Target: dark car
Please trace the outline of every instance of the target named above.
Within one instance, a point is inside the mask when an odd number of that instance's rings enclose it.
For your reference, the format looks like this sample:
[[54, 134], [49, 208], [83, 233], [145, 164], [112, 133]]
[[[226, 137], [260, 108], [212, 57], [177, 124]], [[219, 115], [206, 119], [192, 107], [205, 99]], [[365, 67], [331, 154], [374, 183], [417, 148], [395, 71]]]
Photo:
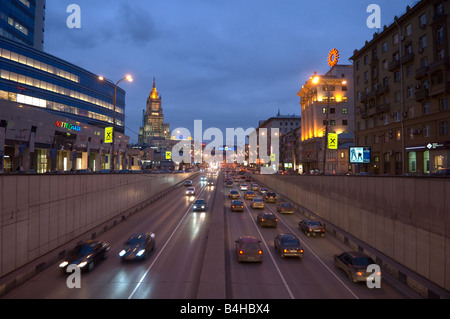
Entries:
[[[355, 251], [350, 252], [345, 252], [339, 255], [334, 255], [334, 260], [335, 266], [339, 269], [343, 270], [349, 277], [352, 281], [356, 283], [360, 281], [366, 281], [374, 273], [370, 272], [366, 272], [369, 265], [374, 265], [375, 263], [371, 257], [361, 252]], [[380, 272], [375, 275], [381, 276]]]
[[141, 233], [133, 234], [126, 242], [124, 248], [120, 251], [119, 255], [123, 261], [138, 260], [142, 260], [146, 258], [150, 252], [154, 249], [155, 245], [155, 234], [150, 232], [145, 233]]
[[232, 181], [231, 180], [227, 180], [229, 181], [226, 181], [226, 187], [232, 188], [234, 185]]
[[206, 210], [206, 201], [203, 199], [198, 199], [194, 201], [193, 206], [193, 211], [195, 212], [200, 211], [205, 212]]
[[274, 244], [275, 248], [279, 253], [281, 257], [290, 256], [302, 258], [304, 251], [301, 245], [298, 237], [292, 234], [278, 234], [274, 240]]
[[184, 186], [192, 186], [193, 184], [191, 180], [186, 180], [184, 184]]
[[207, 178], [206, 176], [201, 176], [201, 180], [202, 182], [206, 182]]
[[214, 184], [214, 180], [212, 179], [208, 179], [207, 184], [209, 186], [213, 186]]
[[277, 205], [277, 211], [281, 213], [286, 213], [293, 214], [294, 212], [294, 206], [290, 203], [286, 202], [282, 202]]
[[262, 212], [257, 215], [257, 223], [262, 227], [266, 226], [273, 227], [277, 227], [277, 223], [278, 221], [276, 217], [273, 213], [269, 212]]
[[260, 240], [253, 236], [242, 236], [236, 241], [236, 253], [238, 262], [246, 261], [249, 262], [263, 262], [263, 254], [262, 250], [260, 246]]
[[242, 201], [238, 200], [233, 200], [231, 203], [231, 209], [232, 213], [234, 211], [242, 211], [243, 213], [244, 209], [244, 205]]
[[99, 262], [107, 258], [110, 247], [109, 243], [98, 241], [89, 240], [78, 244], [69, 253], [63, 261], [58, 266], [65, 271], [68, 265], [74, 264], [78, 266], [83, 271], [90, 271], [94, 269], [95, 263]]
[[308, 236], [312, 235], [314, 236], [318, 235], [323, 236], [325, 235], [325, 226], [319, 221], [313, 221], [306, 219], [303, 220], [299, 222], [299, 226], [300, 230], [304, 232]]
[[231, 192], [230, 190], [229, 197], [231, 199], [237, 199], [239, 198], [239, 194], [238, 191], [234, 190], [232, 190]]
[[270, 202], [272, 203], [276, 203], [277, 199], [277, 197], [276, 193], [272, 192], [267, 192], [264, 196], [264, 198], [265, 202], [269, 203]]

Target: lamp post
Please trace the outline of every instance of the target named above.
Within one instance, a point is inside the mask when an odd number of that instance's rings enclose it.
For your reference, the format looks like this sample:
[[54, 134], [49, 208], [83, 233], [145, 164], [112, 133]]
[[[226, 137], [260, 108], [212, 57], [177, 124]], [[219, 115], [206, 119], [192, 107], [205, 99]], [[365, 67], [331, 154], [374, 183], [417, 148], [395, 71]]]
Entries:
[[315, 75], [315, 76], [311, 78], [311, 80], [314, 85], [318, 85], [320, 84], [324, 86], [326, 88], [327, 92], [327, 106], [326, 111], [325, 128], [324, 143], [323, 166], [323, 172], [325, 175], [326, 171], [326, 156], [328, 145], [327, 146], [328, 140], [328, 127], [329, 121], [328, 116], [330, 109], [330, 86], [339, 85], [343, 85], [347, 84], [346, 80], [340, 79], [332, 79], [328, 78], [324, 79], [319, 76]]
[[113, 172], [115, 168], [115, 139], [116, 119], [116, 108], [117, 88], [119, 83], [126, 80], [126, 81], [130, 82], [134, 81], [131, 75], [126, 75], [125, 77], [119, 80], [115, 83], [112, 81], [107, 79], [102, 76], [97, 77], [101, 81], [106, 81], [114, 85], [113, 109], [113, 125], [112, 146], [112, 156], [111, 164], [112, 168], [110, 168]]

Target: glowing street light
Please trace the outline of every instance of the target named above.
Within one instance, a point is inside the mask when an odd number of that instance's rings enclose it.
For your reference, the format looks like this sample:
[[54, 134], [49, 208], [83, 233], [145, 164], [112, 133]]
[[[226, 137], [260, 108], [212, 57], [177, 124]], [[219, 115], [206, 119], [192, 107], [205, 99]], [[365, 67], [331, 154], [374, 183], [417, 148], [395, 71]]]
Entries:
[[102, 76], [97, 77], [101, 81], [105, 81], [109, 82], [114, 85], [114, 89], [113, 108], [113, 125], [112, 146], [112, 158], [111, 162], [112, 168], [110, 169], [114, 170], [115, 168], [115, 149], [114, 151], [115, 145], [115, 139], [116, 119], [116, 108], [117, 88], [119, 83], [123, 81], [133, 82], [133, 77], [129, 74], [126, 75], [126, 76], [115, 83], [113, 81], [109, 80]]

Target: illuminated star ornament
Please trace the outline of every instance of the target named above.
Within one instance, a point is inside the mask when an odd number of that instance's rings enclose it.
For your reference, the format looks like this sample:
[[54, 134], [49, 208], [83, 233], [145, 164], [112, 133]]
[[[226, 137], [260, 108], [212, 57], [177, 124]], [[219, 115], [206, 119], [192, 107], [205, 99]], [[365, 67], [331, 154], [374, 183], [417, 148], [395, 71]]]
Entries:
[[335, 48], [333, 48], [329, 53], [328, 59], [328, 63], [330, 67], [337, 65], [339, 58], [339, 51]]

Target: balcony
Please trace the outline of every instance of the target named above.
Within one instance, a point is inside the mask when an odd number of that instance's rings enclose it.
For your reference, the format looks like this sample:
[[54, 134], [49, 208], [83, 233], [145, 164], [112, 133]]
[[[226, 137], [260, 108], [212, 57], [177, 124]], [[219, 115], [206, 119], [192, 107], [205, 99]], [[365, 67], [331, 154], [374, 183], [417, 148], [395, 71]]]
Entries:
[[382, 85], [384, 86], [380, 86], [378, 89], [378, 94], [381, 94], [379, 95], [389, 93], [390, 89], [389, 85]]
[[409, 54], [405, 54], [402, 58], [401, 56], [400, 62], [401, 64], [405, 64], [410, 62], [413, 61], [414, 57], [414, 53], [407, 53]]
[[433, 97], [442, 94], [450, 94], [450, 83], [448, 82], [441, 82], [443, 83], [433, 84], [431, 87], [429, 93], [430, 96]]
[[423, 88], [422, 89], [416, 90], [415, 93], [415, 98], [417, 102], [422, 101], [426, 99], [429, 99], [430, 97], [429, 93], [429, 89]]
[[377, 105], [376, 108], [377, 114], [384, 113], [384, 112], [388, 112], [390, 111], [390, 107], [389, 103], [382, 103], [384, 104]]
[[388, 65], [388, 70], [392, 72], [393, 71], [400, 68], [400, 62], [399, 60], [395, 60], [391, 62]]
[[428, 66], [423, 66], [417, 69], [416, 68], [415, 75], [415, 79], [418, 80], [424, 77], [428, 76], [428, 71], [429, 73], [430, 67]]
[[450, 65], [450, 61], [448, 57], [444, 57], [446, 58], [440, 59], [436, 61], [431, 64], [430, 65], [429, 70], [430, 68], [430, 72], [434, 71], [440, 68], [445, 68], [449, 66]]

